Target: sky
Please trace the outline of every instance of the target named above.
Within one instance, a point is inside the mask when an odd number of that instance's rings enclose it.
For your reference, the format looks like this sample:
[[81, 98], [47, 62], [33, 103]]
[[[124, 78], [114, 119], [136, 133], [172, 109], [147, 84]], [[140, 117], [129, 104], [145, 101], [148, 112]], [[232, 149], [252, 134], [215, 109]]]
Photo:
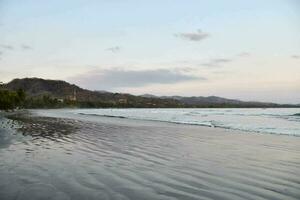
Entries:
[[200, 96], [208, 96], [212, 95], [244, 100], [264, 101], [282, 103], [300, 103], [300, 2], [296, 0], [253, 0], [249, 1], [239, 0], [137, 0], [57, 0], [45, 1], [33, 0], [0, 0], [0, 81], [7, 82], [15, 78], [34, 77], [65, 80], [91, 90], [101, 90], [137, 94]]

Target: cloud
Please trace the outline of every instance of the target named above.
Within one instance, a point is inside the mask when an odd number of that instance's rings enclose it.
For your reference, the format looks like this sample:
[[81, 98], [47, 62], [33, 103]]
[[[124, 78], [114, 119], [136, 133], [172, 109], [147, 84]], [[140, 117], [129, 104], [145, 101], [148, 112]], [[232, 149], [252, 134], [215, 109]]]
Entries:
[[22, 47], [21, 48], [24, 50], [31, 50], [32, 48], [32, 47], [24, 44], [20, 46]]
[[141, 70], [137, 71], [133, 70], [111, 69], [104, 70], [97, 70], [93, 71], [73, 77], [69, 79], [72, 82], [84, 87], [91, 89], [103, 89], [107, 90], [117, 88], [140, 87], [148, 85], [157, 84], [169, 84], [182, 82], [194, 80], [205, 80], [205, 78], [188, 75], [178, 71], [174, 71], [165, 69], [147, 70]]
[[208, 33], [204, 32], [200, 29], [195, 32], [191, 32], [183, 33], [175, 34], [175, 36], [186, 40], [193, 41], [200, 41], [209, 37], [210, 35]]
[[198, 70], [198, 68], [196, 67], [178, 67], [173, 69], [175, 70], [173, 71], [180, 73], [192, 73]]
[[218, 58], [217, 59], [213, 59], [205, 63], [202, 63], [201, 66], [212, 67], [218, 67], [222, 65], [233, 61], [232, 59]]
[[15, 48], [13, 46], [4, 44], [0, 44], [0, 48], [8, 50], [12, 50]]
[[233, 61], [230, 59], [219, 58], [218, 59], [214, 59], [211, 61], [218, 64], [219, 63], [227, 63]]
[[114, 46], [114, 47], [107, 48], [106, 51], [111, 51], [113, 53], [117, 53], [122, 49], [118, 46]]
[[300, 59], [300, 55], [292, 55], [291, 58], [296, 59]]
[[243, 52], [237, 55], [239, 57], [247, 57], [251, 55], [249, 52]]

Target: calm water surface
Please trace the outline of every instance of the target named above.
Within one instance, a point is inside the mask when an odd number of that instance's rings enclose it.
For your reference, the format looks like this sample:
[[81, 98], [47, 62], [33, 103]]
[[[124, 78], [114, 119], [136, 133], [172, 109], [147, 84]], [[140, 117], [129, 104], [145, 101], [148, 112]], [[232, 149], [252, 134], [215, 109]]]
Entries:
[[143, 199], [269, 199], [275, 200], [288, 199], [300, 199], [300, 137], [268, 134], [245, 133], [224, 129], [210, 128], [178, 124], [172, 124], [159, 122], [112, 118], [90, 115], [81, 115], [69, 110], [40, 110], [30, 114], [11, 115], [7, 118], [0, 117], [0, 200], [25, 199]]

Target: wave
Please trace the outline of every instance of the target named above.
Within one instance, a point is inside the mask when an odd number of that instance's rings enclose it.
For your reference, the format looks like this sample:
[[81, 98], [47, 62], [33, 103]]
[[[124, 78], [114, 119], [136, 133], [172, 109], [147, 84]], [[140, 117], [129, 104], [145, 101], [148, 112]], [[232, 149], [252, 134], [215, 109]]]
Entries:
[[114, 115], [98, 114], [79, 113], [77, 113], [81, 115], [94, 116], [102, 117], [117, 118], [127, 119], [140, 120], [148, 121], [163, 122], [179, 124], [196, 125], [206, 126], [209, 127], [213, 127], [213, 125], [204, 123], [188, 122], [173, 121], [167, 120], [151, 119], [140, 118], [120, 116]]
[[93, 114], [81, 113], [77, 113], [81, 115], [96, 116], [106, 117], [117, 118], [124, 118], [122, 119], [127, 118], [130, 119], [128, 117], [120, 116], [109, 115], [101, 114]]
[[[70, 125], [78, 128], [70, 129], [70, 133], [59, 138], [52, 134], [42, 137], [38, 136], [25, 142], [21, 142], [8, 148], [1, 149], [1, 157], [0, 172], [1, 187], [6, 189], [0, 192], [0, 200], [12, 196], [19, 198], [33, 199], [32, 197], [63, 199], [79, 199], [84, 197], [88, 199], [229, 199], [258, 199], [262, 200], [271, 199], [300, 199], [299, 189], [300, 191], [299, 171], [300, 167], [298, 141], [293, 138], [267, 137], [235, 137], [230, 132], [228, 137], [221, 137], [217, 134], [210, 134], [191, 128], [182, 129], [175, 126], [146, 126], [141, 129], [130, 123], [125, 126], [112, 121], [103, 124], [100, 117], [124, 118], [119, 116], [95, 113], [96, 114], [81, 113], [82, 117], [99, 116], [100, 122], [93, 121], [81, 121], [76, 118], [81, 111], [77, 111], [75, 119], [51, 118], [42, 119], [38, 116], [25, 122], [28, 126], [38, 130], [47, 122], [52, 126], [45, 126], [45, 131], [61, 132], [62, 125]], [[206, 123], [212, 123], [218, 126], [218, 121], [206, 121]], [[61, 112], [48, 110], [42, 113]], [[73, 164], [80, 158], [80, 164]], [[38, 158], [51, 158], [51, 160], [37, 159]], [[145, 115], [138, 115], [142, 117], [147, 117], [144, 111]], [[56, 187], [63, 184], [65, 187]], [[160, 112], [158, 117], [163, 117]], [[12, 125], [8, 122], [7, 127]], [[23, 179], [28, 180], [25, 184]]]
[[[221, 121], [211, 120], [198, 121], [194, 120], [189, 121], [176, 118], [168, 119], [145, 117], [126, 116], [122, 115], [97, 114], [93, 113], [84, 113], [80, 112], [82, 113], [77, 113], [77, 114], [89, 116], [107, 117], [112, 118], [127, 119], [136, 120], [149, 121], [160, 122], [178, 124], [191, 125], [208, 127], [217, 128], [227, 129], [232, 130], [249, 132], [263, 134], [263, 133], [267, 134], [286, 135], [300, 137], [300, 135], [293, 132], [296, 132], [294, 131], [282, 132], [276, 128], [272, 127], [252, 127], [242, 126], [242, 124], [234, 123], [236, 124], [230, 124], [222, 123]], [[199, 116], [204, 117], [208, 116], [209, 115], [204, 115], [199, 113]], [[186, 113], [182, 115], [187, 115], [187, 113]], [[254, 115], [249, 115], [252, 116]]]
[[300, 116], [300, 113], [295, 113], [297, 114], [293, 114], [292, 116]]

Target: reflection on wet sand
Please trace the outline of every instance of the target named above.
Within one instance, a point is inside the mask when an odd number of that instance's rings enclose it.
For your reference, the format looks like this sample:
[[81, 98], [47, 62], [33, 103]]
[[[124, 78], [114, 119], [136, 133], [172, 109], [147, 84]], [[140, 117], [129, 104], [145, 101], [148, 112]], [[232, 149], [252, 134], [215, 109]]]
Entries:
[[44, 117], [32, 116], [28, 114], [25, 115], [22, 113], [18, 114], [10, 115], [9, 114], [8, 119], [12, 120], [12, 124], [16, 124], [18, 125], [17, 130], [23, 134], [25, 136], [29, 135], [33, 137], [42, 137], [51, 139], [60, 138], [61, 138], [69, 134], [76, 132], [76, 130], [80, 127], [77, 127], [75, 121], [73, 120], [62, 119], [56, 118]]
[[113, 119], [81, 116], [81, 120], [69, 117], [42, 117], [28, 114], [9, 115], [7, 119], [0, 120], [2, 130], [6, 130], [7, 135], [11, 134], [10, 144], [0, 149], [0, 199], [6, 200], [17, 199], [133, 199], [251, 199], [270, 199], [275, 200], [300, 198], [300, 164], [299, 160], [300, 152], [300, 138], [296, 137], [272, 135], [248, 134], [216, 129], [154, 122], [148, 123], [140, 121], [121, 121], [125, 119]]

